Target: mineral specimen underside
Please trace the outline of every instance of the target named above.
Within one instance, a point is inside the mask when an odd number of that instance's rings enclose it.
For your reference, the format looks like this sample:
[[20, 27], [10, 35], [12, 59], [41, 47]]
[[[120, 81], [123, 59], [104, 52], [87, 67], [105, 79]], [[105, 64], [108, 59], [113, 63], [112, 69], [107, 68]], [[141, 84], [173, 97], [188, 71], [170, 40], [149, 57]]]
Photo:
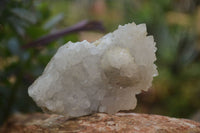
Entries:
[[107, 34], [102, 38], [92, 43], [85, 41], [74, 43], [70, 42], [60, 47], [46, 67], [42, 75], [29, 87], [28, 92], [35, 102], [45, 111], [64, 115], [68, 117], [76, 117], [90, 114], [94, 112], [105, 112], [113, 114], [121, 110], [127, 110], [135, 108], [137, 100], [135, 96], [143, 90], [146, 91], [151, 86], [152, 78], [158, 74], [154, 62], [156, 59], [155, 53], [156, 49], [154, 40], [152, 36], [147, 36], [146, 27], [144, 24], [137, 25], [134, 23], [121, 26], [112, 33]]

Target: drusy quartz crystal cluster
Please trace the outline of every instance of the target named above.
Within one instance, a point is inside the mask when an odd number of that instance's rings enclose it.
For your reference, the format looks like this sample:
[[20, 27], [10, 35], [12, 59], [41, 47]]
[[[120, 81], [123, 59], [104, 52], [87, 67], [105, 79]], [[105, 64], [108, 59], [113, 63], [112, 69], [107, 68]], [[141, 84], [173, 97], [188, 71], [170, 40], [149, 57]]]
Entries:
[[140, 93], [142, 90], [146, 91], [152, 84], [153, 77], [157, 75], [156, 65], [153, 63], [156, 59], [155, 55], [156, 49], [153, 36], [147, 36], [146, 25], [144, 24], [137, 25], [134, 23], [119, 26], [113, 33], [109, 33], [100, 39], [92, 43], [85, 41], [73, 43], [69, 42], [59, 48], [56, 54], [52, 58], [39, 78], [29, 87], [28, 92], [33, 99], [44, 111], [60, 114], [69, 117], [76, 117], [91, 114], [95, 112], [105, 112], [111, 114], [115, 113], [121, 110], [126, 110], [135, 109], [137, 101], [135, 95]]

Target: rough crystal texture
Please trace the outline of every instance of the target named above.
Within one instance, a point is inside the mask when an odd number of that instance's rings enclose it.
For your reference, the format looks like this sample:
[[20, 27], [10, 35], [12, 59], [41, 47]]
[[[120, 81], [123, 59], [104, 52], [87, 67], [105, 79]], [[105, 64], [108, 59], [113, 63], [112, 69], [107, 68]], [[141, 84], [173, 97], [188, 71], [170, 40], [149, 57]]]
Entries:
[[115, 31], [106, 35], [102, 38], [92, 43], [85, 41], [73, 43], [69, 42], [59, 48], [57, 52], [46, 67], [43, 73], [29, 88], [28, 93], [43, 110], [64, 115], [68, 117], [76, 117], [91, 114], [94, 112], [106, 112], [112, 114], [117, 112], [120, 110], [125, 110], [134, 109], [137, 101], [135, 95], [141, 92], [141, 90], [146, 91], [151, 86], [152, 78], [158, 74], [154, 62], [156, 59], [155, 53], [156, 49], [153, 36], [147, 36], [146, 28], [145, 24], [136, 25], [135, 23], [132, 23], [121, 26]]

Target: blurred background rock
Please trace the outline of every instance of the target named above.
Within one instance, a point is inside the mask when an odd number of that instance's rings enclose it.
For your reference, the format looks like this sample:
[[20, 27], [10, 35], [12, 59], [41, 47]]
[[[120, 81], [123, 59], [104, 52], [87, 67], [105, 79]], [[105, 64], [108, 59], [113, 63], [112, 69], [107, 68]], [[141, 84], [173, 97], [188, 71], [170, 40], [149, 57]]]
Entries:
[[83, 0], [61, 0], [57, 1], [51, 0], [1, 0], [0, 3], [0, 121], [1, 125], [12, 113], [28, 113], [37, 111], [41, 111], [27, 94], [28, 87], [42, 72], [45, 66], [56, 51], [58, 47], [69, 41], [77, 41], [84, 40], [93, 41], [104, 35], [105, 33], [95, 32], [81, 32], [65, 35], [45, 45], [25, 47], [25, 45], [47, 34], [54, 33], [83, 20], [96, 20], [102, 22], [105, 27], [107, 33], [116, 29], [119, 24], [123, 25], [134, 21], [137, 24], [146, 23], [149, 35], [153, 35], [158, 47], [156, 64], [158, 65], [159, 76], [155, 78], [153, 85], [148, 92], [144, 92], [138, 96], [138, 105], [134, 112], [159, 114], [176, 117], [190, 118], [199, 121], [200, 99], [200, 0]]

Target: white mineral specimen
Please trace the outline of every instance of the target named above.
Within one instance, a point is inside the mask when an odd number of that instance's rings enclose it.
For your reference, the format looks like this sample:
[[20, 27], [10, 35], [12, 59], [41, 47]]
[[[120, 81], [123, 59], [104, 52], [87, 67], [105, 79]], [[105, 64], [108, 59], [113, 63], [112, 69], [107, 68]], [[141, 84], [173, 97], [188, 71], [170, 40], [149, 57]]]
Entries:
[[156, 58], [155, 54], [156, 50], [155, 44], [153, 36], [147, 36], [146, 28], [145, 24], [136, 25], [135, 23], [132, 23], [121, 26], [115, 31], [106, 35], [102, 38], [92, 43], [85, 41], [73, 43], [69, 42], [59, 48], [57, 52], [46, 67], [43, 73], [29, 88], [28, 93], [43, 110], [64, 115], [68, 117], [76, 117], [90, 114], [96, 112], [116, 113], [120, 110], [127, 110], [134, 109], [137, 101], [135, 95], [141, 92], [141, 90], [146, 91], [151, 85], [153, 77], [157, 75], [157, 71], [154, 62]]

